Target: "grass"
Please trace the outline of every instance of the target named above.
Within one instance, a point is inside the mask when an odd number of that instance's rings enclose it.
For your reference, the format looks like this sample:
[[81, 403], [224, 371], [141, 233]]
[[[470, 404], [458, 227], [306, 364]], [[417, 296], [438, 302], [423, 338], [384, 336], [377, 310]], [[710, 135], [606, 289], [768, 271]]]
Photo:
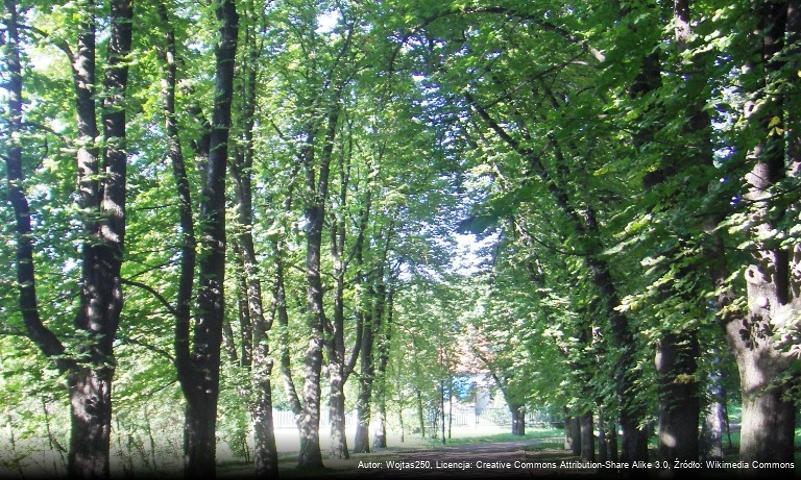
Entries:
[[[735, 452], [739, 449], [740, 441], [740, 431], [736, 430], [731, 432], [728, 436], [725, 432], [722, 440], [724, 449], [728, 451], [731, 450]], [[794, 445], [796, 449], [801, 448], [801, 427], [795, 429], [794, 438]], [[649, 440], [649, 448], [656, 448], [658, 439], [656, 435], [653, 435]]]
[[[449, 439], [445, 445], [439, 440], [430, 438], [395, 446], [369, 454], [356, 454], [349, 460], [325, 459], [326, 468], [316, 471], [297, 471], [295, 467], [297, 460], [296, 452], [283, 452], [279, 454], [279, 467], [284, 477], [304, 479], [308, 478], [333, 477], [354, 472], [359, 460], [382, 462], [386, 460], [398, 458], [402, 451], [415, 450], [433, 450], [450, 447], [491, 443], [528, 441], [533, 440], [540, 440], [522, 448], [541, 460], [557, 460], [576, 458], [570, 452], [563, 450], [563, 430], [554, 428], [544, 428], [540, 429], [528, 429], [526, 436], [517, 436], [510, 433], [500, 433], [461, 437]], [[246, 465], [240, 461], [232, 461], [219, 464], [219, 477], [233, 477], [252, 476], [252, 465]], [[738, 461], [739, 432], [735, 431], [731, 435], [732, 444], [729, 449], [728, 438], [724, 437], [724, 446], [726, 450], [726, 461]], [[796, 471], [801, 471], [801, 449], [796, 451]], [[801, 448], [801, 428], [796, 428], [795, 435], [797, 448]], [[651, 452], [656, 459], [655, 443]]]
[[[448, 439], [446, 444], [442, 444], [441, 440], [429, 438], [423, 439], [408, 439], [405, 444], [396, 445], [367, 454], [351, 454], [351, 460], [336, 460], [329, 458], [324, 458], [325, 468], [319, 470], [297, 471], [295, 467], [297, 462], [297, 452], [282, 452], [278, 454], [278, 462], [282, 477], [303, 479], [336, 476], [356, 471], [356, 466], [360, 460], [375, 462], [382, 462], [386, 460], [397, 459], [399, 454], [404, 451], [415, 450], [434, 450], [456, 446], [473, 445], [502, 442], [516, 442], [542, 439], [536, 446], [528, 445], [523, 448], [526, 450], [563, 449], [563, 433], [561, 429], [548, 428], [544, 429], [529, 428], [526, 436], [519, 436], [508, 433], [500, 433], [460, 437]], [[218, 464], [218, 476], [222, 478], [232, 478], [253, 477], [253, 466], [238, 459], [225, 461]]]
[[564, 450], [564, 444], [563, 440], [545, 440], [535, 444], [523, 446], [523, 450], [528, 451], [555, 450]]
[[[562, 429], [544, 429], [528, 433], [525, 437], [520, 437], [509, 434], [503, 434], [474, 437], [468, 437], [463, 439], [453, 440], [448, 443], [451, 445], [455, 445], [479, 443], [484, 442], [497, 442], [512, 441], [526, 439], [546, 439], [560, 437], [564, 436]], [[732, 431], [730, 436], [731, 440], [731, 444], [729, 444], [729, 436], [724, 434], [723, 441], [724, 448], [731, 451], [736, 454], [740, 443], [740, 431]], [[561, 448], [562, 440], [558, 441], [549, 441], [541, 442], [536, 445], [527, 447], [526, 449]], [[801, 449], [801, 427], [795, 429], [794, 441], [796, 449]], [[656, 448], [657, 444], [657, 438], [655, 434], [649, 441], [649, 447]]]
[[513, 442], [537, 439], [543, 439], [559, 437], [563, 437], [563, 431], [560, 429], [551, 428], [547, 429], [528, 429], [526, 435], [522, 436], [514, 435], [510, 433], [503, 433], [455, 438], [448, 439], [444, 445], [440, 439], [428, 439], [428, 443], [424, 446], [431, 448], [478, 444], [484, 443], [507, 442]]

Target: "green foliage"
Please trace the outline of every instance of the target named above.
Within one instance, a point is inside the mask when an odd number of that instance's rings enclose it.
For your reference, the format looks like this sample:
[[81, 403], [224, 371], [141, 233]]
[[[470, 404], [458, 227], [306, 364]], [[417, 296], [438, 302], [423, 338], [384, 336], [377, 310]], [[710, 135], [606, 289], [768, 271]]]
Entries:
[[[797, 44], [777, 54], [783, 64], [766, 79], [755, 55], [757, 22], [750, 2], [693, 1], [693, 32], [683, 45], [675, 37], [669, 2], [449, 1], [394, 0], [381, 2], [285, 0], [264, 4], [242, 0], [242, 34], [258, 46], [253, 151], [253, 234], [265, 309], [273, 324], [269, 336], [275, 409], [290, 408], [277, 365], [285, 332], [296, 384], [303, 378], [302, 357], [308, 344], [305, 258], [307, 185], [320, 179], [327, 116], [336, 106], [342, 110], [334, 129], [321, 259], [326, 317], [334, 317], [335, 271], [343, 259], [346, 351], [356, 342], [359, 310], [375, 299], [375, 285], [382, 282], [395, 292], [393, 323], [377, 334], [390, 339], [387, 381], [381, 383], [389, 403], [408, 424], [416, 425], [417, 397], [431, 413], [438, 410], [445, 384], [470, 373], [492, 377], [508, 403], [570, 415], [592, 410], [614, 419], [621, 408], [615, 373], [626, 357], [644, 422], [652, 421], [658, 406], [653, 350], [666, 332], [696, 332], [702, 345], [696, 377], [703, 388], [712, 373], [722, 371], [728, 392], [739, 387], [734, 362], [721, 339], [719, 320], [726, 315], [741, 318], [748, 309], [743, 271], [762, 244], [796, 252], [801, 236], [798, 175], [791, 169], [768, 190], [763, 212], [775, 228], [754, 231], [754, 215], [762, 201], [749, 200], [745, 177], [755, 161], [748, 153], [770, 141], [781, 142], [787, 166], [798, 162], [799, 60]], [[174, 307], [180, 268], [179, 209], [161, 98], [165, 29], [155, 4], [137, 3], [127, 107], [128, 164], [125, 255], [121, 275], [128, 282], [116, 345], [113, 442], [123, 470], [179, 468], [183, 403], [174, 368]], [[24, 91], [23, 188], [31, 208], [39, 312], [43, 322], [71, 348], [80, 343], [73, 328], [80, 278], [81, 210], [75, 205], [77, 132], [70, 65], [59, 43], [75, 44], [83, 11], [79, 2], [20, 1]], [[0, 423], [8, 425], [0, 443], [17, 442], [0, 460], [6, 469], [22, 469], [50, 450], [46, 468], [62, 469], [68, 426], [64, 380], [26, 337], [16, 286], [14, 211], [7, 201], [0, 208], [0, 333]], [[215, 31], [214, 2], [166, 1], [178, 48], [177, 122], [193, 203], [200, 200], [205, 164], [199, 145], [212, 104]], [[242, 233], [233, 182], [228, 181], [226, 297], [227, 346], [235, 353], [224, 359], [218, 435], [238, 459], [250, 455], [249, 369], [240, 364], [244, 342], [238, 315], [241, 271], [232, 240]], [[248, 53], [239, 48], [231, 157], [248, 148], [242, 131]], [[781, 347], [798, 356], [798, 308], [782, 310]], [[278, 326], [273, 293], [278, 261], [283, 264], [289, 327]], [[762, 92], [785, 101], [783, 109], [759, 123], [742, 112], [766, 105]], [[661, 68], [652, 87], [635, 92], [647, 58], [658, 58]], [[615, 312], [626, 317], [633, 347], [619, 345], [613, 323]], [[99, 22], [98, 56], [103, 76], [108, 24]], [[348, 410], [354, 405], [359, 368], [345, 386]], [[688, 128], [690, 111], [710, 116], [705, 128]], [[346, 232], [340, 259], [332, 250], [339, 227]], [[611, 285], [599, 285], [596, 266], [607, 265]], [[458, 242], [483, 245], [458, 258]], [[727, 273], [717, 284], [710, 273], [717, 268]], [[2, 181], [0, 197], [8, 198], [9, 185]], [[2, 156], [12, 143], [3, 133]]]

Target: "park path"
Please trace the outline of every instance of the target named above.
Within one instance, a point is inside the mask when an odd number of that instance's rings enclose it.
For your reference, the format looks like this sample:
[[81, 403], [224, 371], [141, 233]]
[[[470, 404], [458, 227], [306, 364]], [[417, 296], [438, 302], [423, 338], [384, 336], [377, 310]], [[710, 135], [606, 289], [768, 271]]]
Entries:
[[[372, 454], [355, 455], [349, 460], [335, 463], [327, 462], [330, 469], [323, 476], [318, 472], [312, 477], [329, 479], [350, 478], [376, 478], [399, 479], [421, 478], [428, 479], [447, 478], [451, 479], [460, 478], [478, 479], [489, 478], [532, 478], [555, 473], [553, 469], [526, 468], [530, 464], [540, 462], [559, 462], [564, 459], [572, 459], [570, 452], [559, 449], [531, 449], [545, 441], [552, 443], [554, 438], [515, 441], [470, 444], [429, 448], [421, 448], [380, 450]], [[297, 472], [293, 472], [286, 476], [293, 478], [307, 478]]]

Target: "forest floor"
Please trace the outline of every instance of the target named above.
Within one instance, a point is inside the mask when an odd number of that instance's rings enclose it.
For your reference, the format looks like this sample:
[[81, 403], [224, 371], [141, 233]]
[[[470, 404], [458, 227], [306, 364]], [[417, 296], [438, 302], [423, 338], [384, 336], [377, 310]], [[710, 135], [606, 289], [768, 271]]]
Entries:
[[[554, 469], [527, 468], [528, 464], [551, 462], [559, 465], [562, 460], [569, 461], [578, 460], [568, 451], [562, 449], [562, 435], [544, 436], [545, 432], [534, 432], [520, 439], [507, 435], [452, 439], [450, 444], [436, 445], [431, 442], [425, 445], [407, 447], [403, 446], [380, 449], [368, 454], [352, 454], [350, 459], [345, 460], [325, 459], [325, 469], [301, 472], [295, 469], [296, 455], [281, 455], [279, 461], [282, 478], [300, 479], [313, 478], [324, 478], [330, 480], [342, 478], [494, 478], [499, 476], [515, 478], [529, 477], [536, 474], [555, 474]], [[221, 468], [220, 477], [235, 476], [247, 476], [250, 471], [247, 465], [230, 465], [226, 468]], [[571, 473], [561, 469], [560, 473]]]
[[[533, 478], [575, 476], [583, 477], [612, 476], [621, 473], [637, 473], [656, 478], [665, 473], [655, 468], [640, 467], [617, 470], [613, 468], [587, 468], [575, 464], [581, 462], [579, 458], [563, 448], [563, 438], [561, 431], [549, 430], [534, 431], [521, 438], [508, 434], [501, 434], [451, 439], [446, 446], [432, 440], [415, 439], [406, 445], [394, 446], [364, 454], [351, 454], [351, 458], [346, 460], [324, 459], [325, 469], [302, 471], [296, 469], [296, 453], [279, 453], [279, 466], [282, 478], [302, 480], [316, 478], [331, 480], [350, 478], [366, 479], [373, 478], [405, 479], [414, 478], [434, 479], [445, 478], [451, 479], [508, 478]], [[218, 473], [219, 478], [253, 477], [252, 465], [232, 462], [220, 466]], [[725, 470], [704, 470], [693, 469], [707, 477], [729, 478], [733, 472]], [[728, 462], [737, 462], [737, 450], [735, 445], [726, 449]], [[796, 453], [796, 465], [801, 467], [801, 448]], [[797, 467], [796, 476], [801, 472]], [[657, 458], [654, 450], [652, 458]]]

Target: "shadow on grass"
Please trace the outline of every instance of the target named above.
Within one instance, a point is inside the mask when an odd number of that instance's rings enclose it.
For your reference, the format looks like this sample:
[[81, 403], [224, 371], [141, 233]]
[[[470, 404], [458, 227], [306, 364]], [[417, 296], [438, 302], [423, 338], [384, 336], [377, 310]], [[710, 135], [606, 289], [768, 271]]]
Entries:
[[[580, 459], [563, 447], [563, 431], [555, 429], [530, 430], [525, 436], [518, 436], [507, 433], [458, 438], [451, 439], [444, 445], [437, 440], [432, 439], [427, 443], [402, 444], [364, 454], [352, 454], [350, 459], [344, 460], [324, 458], [325, 468], [306, 470], [297, 470], [297, 452], [279, 453], [279, 468], [282, 478], [295, 479], [323, 478], [329, 480], [344, 478], [382, 478], [386, 476], [390, 478], [446, 477], [452, 479], [463, 477], [480, 478], [482, 473], [491, 476], [489, 472], [479, 472], [478, 477], [469, 472], [453, 472], [449, 471], [429, 472], [412, 471], [400, 472], [359, 468], [359, 462], [370, 462], [384, 464], [389, 461], [406, 460], [416, 454], [431, 456], [441, 453], [444, 459], [456, 453], [481, 455], [481, 445], [500, 447], [508, 444], [508, 453], [522, 450], [525, 461], [557, 463], [575, 461]], [[235, 460], [218, 465], [218, 476], [222, 478], [255, 478], [252, 465]], [[605, 477], [610, 476], [610, 472], [566, 469], [558, 472], [560, 476]], [[731, 448], [724, 440], [726, 460], [735, 463], [738, 459], [739, 435], [733, 435]], [[730, 478], [733, 472], [699, 471], [704, 477], [719, 478]], [[518, 477], [522, 472], [495, 471], [494, 475], [498, 477]], [[801, 449], [796, 452], [796, 476], [801, 472]], [[542, 477], [552, 476], [554, 472], [532, 471], [527, 474]], [[656, 449], [649, 449], [652, 460], [658, 457]], [[655, 472], [648, 472], [649, 477]]]
[[469, 445], [484, 443], [515, 442], [526, 441], [540, 439], [549, 439], [547, 440], [562, 438], [564, 433], [559, 429], [532, 429], [522, 436], [509, 433], [505, 433], [447, 439], [445, 444], [441, 443], [441, 439], [428, 439], [428, 442], [424, 444], [425, 448], [433, 448], [454, 446]]

